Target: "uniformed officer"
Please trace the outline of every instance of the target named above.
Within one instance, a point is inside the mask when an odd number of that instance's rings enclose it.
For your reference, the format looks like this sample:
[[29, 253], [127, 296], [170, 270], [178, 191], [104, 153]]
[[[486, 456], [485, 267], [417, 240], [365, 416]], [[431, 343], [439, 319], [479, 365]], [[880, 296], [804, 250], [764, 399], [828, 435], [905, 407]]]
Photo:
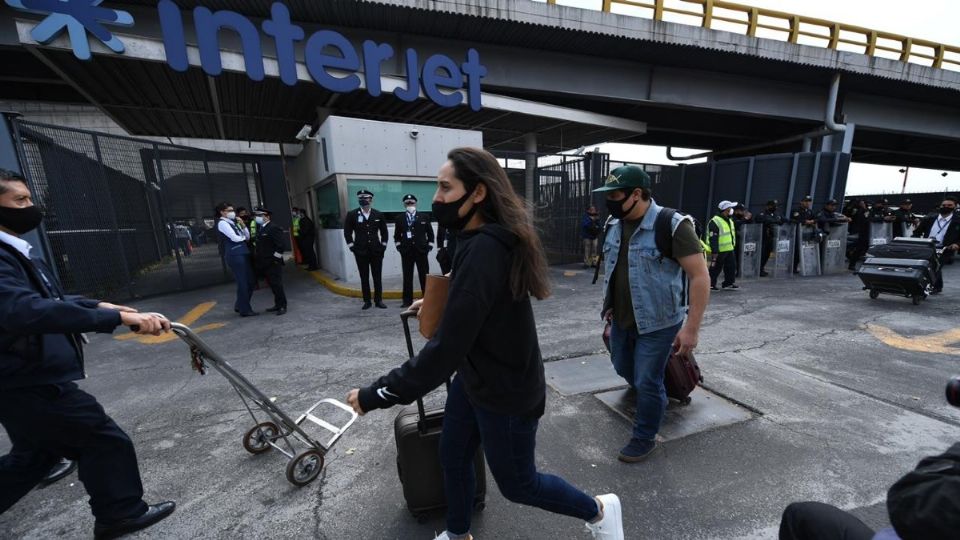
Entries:
[[[812, 209], [812, 197], [808, 195], [802, 198], [799, 206], [791, 213], [791, 222], [796, 223], [801, 237], [801, 245], [804, 240], [810, 242], [814, 233], [815, 235], [816, 216]], [[800, 253], [801, 246], [798, 244], [794, 251], [794, 273], [798, 272]]]
[[364, 303], [362, 309], [366, 310], [371, 307], [370, 274], [373, 274], [374, 302], [378, 308], [386, 309], [386, 305], [382, 302], [382, 263], [389, 236], [386, 220], [381, 212], [372, 208], [373, 193], [362, 188], [357, 193], [359, 207], [347, 213], [344, 226], [344, 235], [347, 246], [354, 254], [360, 275]]
[[307, 265], [307, 271], [313, 271], [318, 270], [317, 256], [315, 247], [316, 241], [316, 225], [307, 215], [303, 209], [300, 208], [298, 216], [298, 235], [296, 239], [299, 250], [302, 256], [302, 262]]
[[916, 218], [912, 212], [912, 201], [909, 199], [905, 199], [900, 202], [899, 207], [894, 213], [895, 218], [893, 226], [893, 233], [895, 237], [901, 237], [908, 236], [907, 226], [917, 227], [920, 220]]
[[838, 200], [834, 199], [830, 199], [825, 204], [823, 209], [817, 216], [817, 222], [818, 228], [822, 230], [825, 234], [829, 234], [831, 227], [848, 224], [852, 219], [837, 211]]
[[864, 256], [869, 248], [870, 234], [870, 212], [864, 199], [855, 199], [852, 203], [849, 212], [849, 216], [852, 220], [848, 226], [848, 230], [851, 235], [856, 235], [856, 241], [848, 256], [848, 269], [852, 271], [856, 270], [856, 265], [860, 258]]
[[721, 285], [723, 289], [739, 289], [735, 282], [736, 274], [736, 262], [734, 258], [736, 241], [736, 235], [732, 220], [733, 209], [738, 203], [724, 200], [719, 203], [717, 213], [708, 223], [708, 238], [710, 243], [712, 263], [709, 268], [709, 272], [711, 284], [711, 290], [718, 290], [716, 283], [720, 273], [724, 274], [724, 279]]
[[429, 271], [428, 253], [434, 248], [434, 233], [428, 215], [417, 212], [417, 197], [411, 193], [403, 196], [405, 212], [396, 218], [394, 237], [396, 248], [401, 256], [403, 281], [402, 308], [409, 307], [413, 301], [413, 270], [415, 264], [419, 280], [421, 293], [425, 290], [426, 276]]
[[764, 277], [768, 276], [765, 267], [776, 243], [776, 227], [785, 223], [784, 217], [777, 211], [778, 207], [778, 200], [768, 200], [765, 208], [756, 218], [756, 222], [763, 224], [763, 234], [760, 277]]
[[271, 221], [272, 212], [265, 208], [262, 207], [255, 209], [255, 222], [257, 226], [257, 237], [254, 258], [254, 266], [259, 276], [265, 277], [270, 287], [274, 297], [274, 305], [265, 311], [273, 312], [277, 315], [284, 315], [287, 311], [287, 301], [282, 282], [282, 273], [284, 262], [283, 256], [284, 246], [284, 235], [280, 226], [276, 225]]
[[151, 526], [174, 512], [174, 502], [147, 505], [142, 499], [143, 491], [133, 443], [93, 397], [80, 389], [73, 381], [84, 378], [83, 332], [111, 332], [120, 325], [136, 327], [136, 333], [158, 335], [171, 327], [161, 315], [137, 313], [135, 309], [63, 293], [55, 275], [42, 261], [30, 258], [31, 245], [20, 236], [38, 227], [43, 215], [33, 203], [25, 180], [19, 174], [0, 169], [0, 420], [12, 444], [10, 452], [0, 458], [0, 514], [7, 510], [43, 479], [62, 456], [79, 462], [79, 478], [90, 497], [91, 510], [95, 518], [94, 537], [113, 538]]
[[736, 277], [741, 277], [740, 261], [742, 260], [743, 244], [743, 225], [754, 223], [753, 214], [743, 204], [739, 203], [734, 209], [731, 217], [734, 225], [734, 230], [736, 235], [735, 258], [735, 262], [737, 266]]

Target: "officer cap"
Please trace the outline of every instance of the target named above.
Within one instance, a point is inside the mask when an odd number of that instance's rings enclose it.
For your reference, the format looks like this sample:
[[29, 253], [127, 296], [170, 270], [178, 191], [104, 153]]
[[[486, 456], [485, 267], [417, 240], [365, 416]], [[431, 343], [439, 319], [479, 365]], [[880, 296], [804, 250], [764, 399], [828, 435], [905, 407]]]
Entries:
[[725, 201], [721, 201], [718, 205], [719, 210], [724, 211], [728, 209], [735, 208], [738, 204], [739, 203], [735, 202], [724, 200]]
[[778, 200], [774, 199], [770, 200], [769, 199], [766, 203], [767, 206], [778, 206], [779, 204]]
[[412, 202], [416, 203], [418, 200], [416, 196], [412, 194], [407, 194], [403, 196], [403, 203]]
[[272, 212], [268, 209], [262, 206], [258, 207], [256, 207], [253, 212], [256, 216], [256, 214], [261, 214], [272, 215]]
[[838, 201], [835, 199], [830, 199], [826, 201], [825, 205], [834, 205], [838, 204]]
[[651, 184], [650, 178], [642, 168], [634, 165], [625, 165], [611, 170], [603, 186], [592, 191], [595, 192], [605, 192], [623, 189], [650, 188]]
[[802, 202], [812, 201], [813, 200], [811, 196], [809, 195], [802, 197]]
[[909, 199], [906, 199], [902, 201], [901, 200], [900, 205], [902, 205], [912, 204], [912, 201]]
[[374, 195], [372, 192], [366, 189], [362, 189], [357, 192], [357, 196], [360, 197], [364, 196], [373, 197]]

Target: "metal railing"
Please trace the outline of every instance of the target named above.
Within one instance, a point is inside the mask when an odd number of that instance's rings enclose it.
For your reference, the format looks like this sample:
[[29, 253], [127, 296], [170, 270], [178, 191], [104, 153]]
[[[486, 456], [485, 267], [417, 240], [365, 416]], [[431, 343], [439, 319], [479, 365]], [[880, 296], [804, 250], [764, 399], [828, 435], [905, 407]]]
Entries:
[[[719, 0], [598, 0], [603, 12], [612, 12], [614, 5], [650, 10], [653, 20], [663, 21], [666, 14], [688, 16], [698, 18], [702, 28], [715, 29], [715, 22], [729, 23], [744, 28], [744, 35], [756, 38], [758, 29], [776, 32], [789, 43], [798, 43], [801, 37], [812, 38], [825, 48], [837, 50], [841, 44], [856, 47], [863, 47], [863, 55], [878, 56], [877, 52], [888, 52], [898, 56], [899, 61], [927, 64], [935, 68], [960, 70], [960, 47], [867, 28], [859, 26]], [[697, 8], [687, 8], [683, 4], [698, 4]], [[545, 0], [549, 4], [556, 4], [558, 0]]]

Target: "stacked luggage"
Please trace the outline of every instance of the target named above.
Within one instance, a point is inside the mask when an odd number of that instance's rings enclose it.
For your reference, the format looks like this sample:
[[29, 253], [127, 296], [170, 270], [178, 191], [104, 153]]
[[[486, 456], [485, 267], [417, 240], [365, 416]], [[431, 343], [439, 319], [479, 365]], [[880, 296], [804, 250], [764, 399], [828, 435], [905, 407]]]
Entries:
[[898, 237], [888, 244], [882, 244], [871, 247], [857, 273], [863, 283], [864, 289], [869, 291], [870, 298], [875, 299], [882, 293], [908, 297], [917, 305], [926, 298], [928, 291], [934, 280], [939, 263], [935, 239]]

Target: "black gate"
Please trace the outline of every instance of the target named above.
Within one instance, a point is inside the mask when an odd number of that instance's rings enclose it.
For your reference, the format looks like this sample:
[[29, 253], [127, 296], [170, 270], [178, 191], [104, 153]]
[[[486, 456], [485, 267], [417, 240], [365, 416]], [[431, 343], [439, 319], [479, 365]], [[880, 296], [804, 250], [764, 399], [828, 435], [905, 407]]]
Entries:
[[258, 156], [219, 153], [68, 128], [18, 121], [13, 126], [35, 201], [45, 212], [44, 226], [56, 272], [69, 293], [114, 300], [143, 297], [223, 283], [231, 279], [218, 254], [214, 206], [221, 200], [249, 208], [261, 203]]

